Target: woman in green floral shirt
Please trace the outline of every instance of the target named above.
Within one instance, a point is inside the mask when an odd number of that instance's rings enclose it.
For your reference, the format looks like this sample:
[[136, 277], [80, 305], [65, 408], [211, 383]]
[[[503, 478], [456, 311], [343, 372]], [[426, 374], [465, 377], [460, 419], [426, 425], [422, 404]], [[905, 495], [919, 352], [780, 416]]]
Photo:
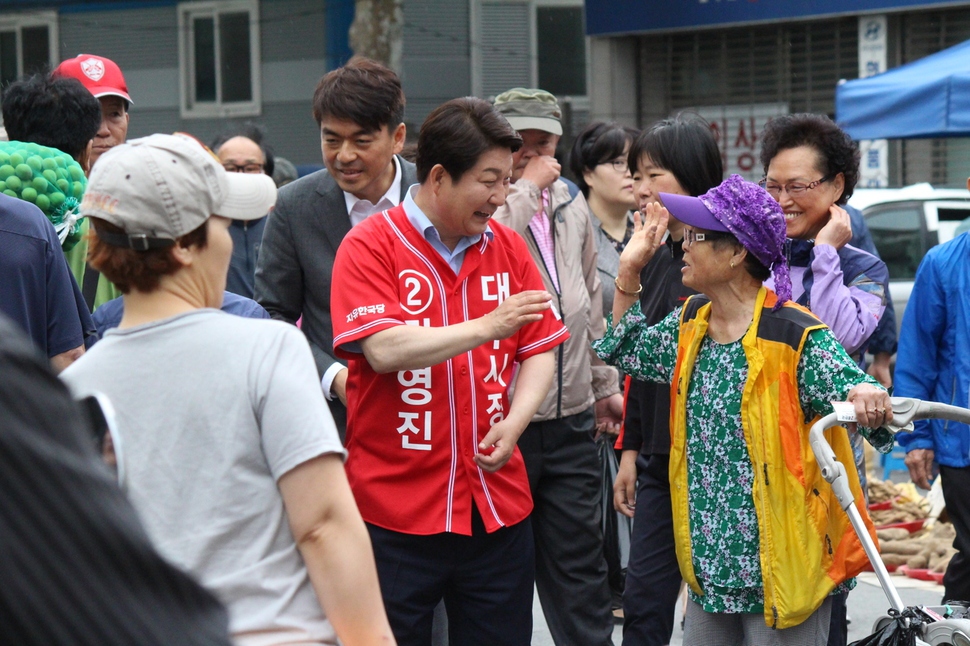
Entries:
[[[889, 396], [851, 360], [829, 330], [803, 308], [789, 304], [790, 285], [784, 260], [785, 218], [776, 202], [761, 188], [734, 176], [699, 198], [660, 194], [667, 208], [651, 208], [621, 257], [613, 315], [616, 325], [593, 347], [604, 360], [641, 379], [679, 385], [672, 393], [671, 487], [681, 570], [690, 585], [684, 641], [690, 644], [826, 644], [829, 624], [830, 593], [846, 588], [865, 558], [839, 507], [826, 502], [828, 483], [815, 484], [817, 469], [807, 443], [807, 424], [830, 411], [833, 399], [853, 401], [862, 425], [877, 429], [892, 418]], [[645, 327], [637, 298], [639, 272], [661, 242], [669, 209], [685, 225], [683, 283], [706, 296], [693, 298], [654, 327]], [[879, 449], [890, 450], [893, 438], [887, 431], [866, 434]], [[837, 453], [848, 450], [847, 470], [853, 463], [844, 430], [831, 437]], [[771, 268], [779, 295], [761, 287]]]

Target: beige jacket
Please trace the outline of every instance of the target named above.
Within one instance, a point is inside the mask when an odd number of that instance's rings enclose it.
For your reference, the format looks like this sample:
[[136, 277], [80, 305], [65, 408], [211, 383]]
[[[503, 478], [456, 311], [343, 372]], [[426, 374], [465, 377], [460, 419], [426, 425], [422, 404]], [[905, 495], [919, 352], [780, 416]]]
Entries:
[[532, 420], [539, 421], [554, 419], [582, 412], [599, 400], [619, 392], [618, 375], [616, 369], [607, 365], [595, 355], [589, 344], [606, 333], [600, 282], [597, 269], [597, 247], [586, 201], [581, 193], [573, 199], [566, 184], [559, 179], [550, 188], [550, 217], [554, 230], [555, 260], [561, 291], [555, 289], [528, 224], [541, 205], [541, 195], [537, 186], [529, 180], [522, 179], [512, 185], [505, 205], [496, 212], [493, 219], [517, 231], [526, 241], [533, 259], [538, 267], [546, 289], [557, 297], [554, 303], [570, 333], [570, 338], [557, 348], [557, 368], [552, 388]]

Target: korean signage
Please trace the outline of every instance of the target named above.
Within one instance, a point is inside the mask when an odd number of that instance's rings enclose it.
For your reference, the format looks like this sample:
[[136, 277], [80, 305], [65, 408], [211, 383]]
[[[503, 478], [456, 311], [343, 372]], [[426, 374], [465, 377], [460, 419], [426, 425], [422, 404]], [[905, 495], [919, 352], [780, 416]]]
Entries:
[[725, 106], [700, 107], [695, 111], [710, 123], [717, 139], [724, 163], [725, 175], [738, 174], [750, 181], [756, 182], [762, 179], [764, 172], [759, 160], [762, 132], [766, 123], [773, 117], [789, 113], [788, 105], [784, 103], [768, 103]]
[[656, 32], [768, 22], [908, 10], [926, 7], [940, 7], [966, 5], [965, 0], [946, 0], [931, 2], [923, 0], [677, 0], [585, 0], [587, 34], [591, 36], [599, 35]]
[[[859, 78], [864, 78], [885, 72], [887, 68], [887, 19], [885, 14], [859, 17]], [[865, 140], [859, 142], [861, 155], [859, 187], [888, 187], [889, 181], [888, 142], [884, 139], [879, 140]]]

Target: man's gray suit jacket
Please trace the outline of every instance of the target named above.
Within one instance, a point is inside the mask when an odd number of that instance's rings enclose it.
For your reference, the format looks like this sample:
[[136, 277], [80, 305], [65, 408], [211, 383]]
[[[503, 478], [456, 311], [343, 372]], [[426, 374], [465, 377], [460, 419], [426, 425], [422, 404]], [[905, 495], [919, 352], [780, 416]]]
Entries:
[[[336, 360], [333, 354], [333, 332], [330, 301], [333, 264], [338, 247], [351, 227], [344, 194], [327, 170], [323, 169], [285, 186], [279, 191], [277, 205], [267, 218], [255, 273], [255, 299], [276, 319], [294, 323], [302, 316], [302, 329], [308, 339], [320, 378]], [[398, 157], [402, 170], [401, 201], [411, 185], [417, 182], [415, 165]], [[342, 437], [346, 426], [346, 409], [335, 397], [330, 407]]]

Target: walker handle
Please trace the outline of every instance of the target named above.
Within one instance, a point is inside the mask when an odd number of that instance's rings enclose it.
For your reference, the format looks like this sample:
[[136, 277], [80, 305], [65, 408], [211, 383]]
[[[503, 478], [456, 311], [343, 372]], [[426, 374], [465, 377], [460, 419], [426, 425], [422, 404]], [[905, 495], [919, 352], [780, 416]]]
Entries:
[[[844, 465], [838, 461], [831, 447], [824, 437], [824, 431], [831, 427], [856, 421], [854, 405], [843, 402], [833, 402], [834, 412], [819, 419], [810, 429], [810, 443], [823, 477], [831, 486], [842, 508], [847, 514], [884, 590], [893, 608], [901, 612], [904, 606], [873, 541], [869, 535], [861, 516], [854, 503], [854, 497], [849, 486]], [[909, 432], [913, 431], [913, 421], [920, 419], [949, 419], [970, 424], [970, 409], [910, 398], [892, 397], [893, 421], [884, 427], [894, 434], [904, 431]]]

